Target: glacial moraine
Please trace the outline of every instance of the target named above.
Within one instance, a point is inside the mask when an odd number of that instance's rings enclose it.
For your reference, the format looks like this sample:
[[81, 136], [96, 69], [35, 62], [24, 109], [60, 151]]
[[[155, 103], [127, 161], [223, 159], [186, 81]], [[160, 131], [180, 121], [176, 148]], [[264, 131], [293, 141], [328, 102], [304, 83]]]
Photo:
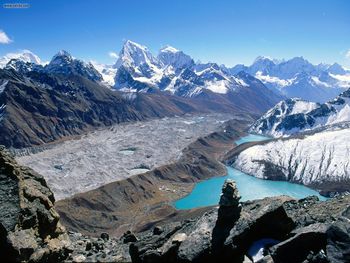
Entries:
[[22, 156], [18, 156], [17, 160], [20, 164], [28, 166], [44, 175], [57, 200], [69, 197], [77, 193], [89, 191], [111, 182], [128, 178], [133, 175], [143, 173], [154, 168], [176, 161], [181, 155], [183, 149], [199, 137], [204, 136], [216, 130], [227, 120], [235, 117], [230, 114], [210, 114], [198, 116], [184, 116], [180, 117], [156, 119], [148, 121], [115, 125], [109, 128], [95, 131], [82, 136], [75, 140], [68, 140], [41, 151]]

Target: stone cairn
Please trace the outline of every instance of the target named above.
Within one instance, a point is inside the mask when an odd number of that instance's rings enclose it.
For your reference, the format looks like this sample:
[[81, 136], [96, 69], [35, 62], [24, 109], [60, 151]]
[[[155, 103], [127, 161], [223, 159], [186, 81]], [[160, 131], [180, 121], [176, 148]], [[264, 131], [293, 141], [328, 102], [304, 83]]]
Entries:
[[227, 179], [224, 184], [222, 188], [222, 192], [219, 203], [220, 206], [218, 212], [218, 218], [217, 223], [220, 224], [225, 224], [230, 223], [232, 224], [236, 222], [240, 216], [241, 209], [242, 209], [241, 205], [239, 201], [241, 198], [238, 191], [235, 181], [231, 180], [232, 179]]

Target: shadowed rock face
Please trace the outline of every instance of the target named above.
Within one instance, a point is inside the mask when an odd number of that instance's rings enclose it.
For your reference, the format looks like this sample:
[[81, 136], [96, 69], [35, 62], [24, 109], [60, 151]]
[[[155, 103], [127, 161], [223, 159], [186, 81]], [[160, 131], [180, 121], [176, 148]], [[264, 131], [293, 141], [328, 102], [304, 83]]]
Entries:
[[20, 167], [8, 153], [1, 147], [0, 152], [0, 254], [5, 262], [33, 261], [31, 262], [48, 261], [57, 261], [62, 260], [68, 256], [70, 242], [64, 228], [59, 221], [59, 216], [53, 206], [55, 201], [52, 193], [41, 176], [28, 168]]

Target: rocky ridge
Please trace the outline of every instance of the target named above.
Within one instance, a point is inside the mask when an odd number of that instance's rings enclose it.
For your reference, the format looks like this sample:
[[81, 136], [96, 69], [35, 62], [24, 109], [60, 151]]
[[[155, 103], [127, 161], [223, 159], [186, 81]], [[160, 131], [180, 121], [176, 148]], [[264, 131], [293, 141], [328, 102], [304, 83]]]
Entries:
[[291, 263], [304, 262], [347, 262], [350, 258], [350, 248], [349, 207], [350, 195], [321, 202], [314, 196], [299, 200], [295, 200], [284, 196], [251, 201], [242, 203], [242, 209], [239, 219], [223, 225], [218, 224], [221, 216], [218, 211], [221, 207], [216, 207], [200, 216], [184, 222], [165, 226], [161, 234], [156, 235], [150, 231], [137, 235], [138, 240], [130, 245], [130, 253], [132, 262], [261, 262]]

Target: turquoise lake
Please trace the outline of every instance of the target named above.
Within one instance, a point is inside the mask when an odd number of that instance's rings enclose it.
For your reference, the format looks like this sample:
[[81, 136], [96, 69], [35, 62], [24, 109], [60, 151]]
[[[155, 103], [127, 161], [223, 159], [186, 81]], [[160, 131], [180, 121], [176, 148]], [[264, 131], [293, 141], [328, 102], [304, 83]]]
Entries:
[[270, 139], [271, 138], [259, 135], [251, 134], [250, 135], [243, 137], [239, 138], [241, 139], [235, 141], [236, 144], [239, 145], [247, 142], [262, 141]]
[[[287, 195], [299, 199], [312, 195], [316, 195], [322, 200], [326, 200], [326, 198], [322, 196], [316, 191], [302, 185], [281, 181], [273, 181], [260, 179], [246, 174], [234, 168], [226, 166], [228, 172], [227, 176], [213, 178], [197, 183], [192, 192], [185, 197], [176, 201], [174, 206], [178, 209], [188, 209], [218, 204], [222, 186], [225, 180], [229, 178], [235, 180], [242, 198], [241, 201], [245, 201], [267, 197], [283, 195]], [[270, 139], [266, 137], [255, 135], [249, 135], [236, 141], [236, 144], [241, 144], [245, 142], [258, 141]]]

